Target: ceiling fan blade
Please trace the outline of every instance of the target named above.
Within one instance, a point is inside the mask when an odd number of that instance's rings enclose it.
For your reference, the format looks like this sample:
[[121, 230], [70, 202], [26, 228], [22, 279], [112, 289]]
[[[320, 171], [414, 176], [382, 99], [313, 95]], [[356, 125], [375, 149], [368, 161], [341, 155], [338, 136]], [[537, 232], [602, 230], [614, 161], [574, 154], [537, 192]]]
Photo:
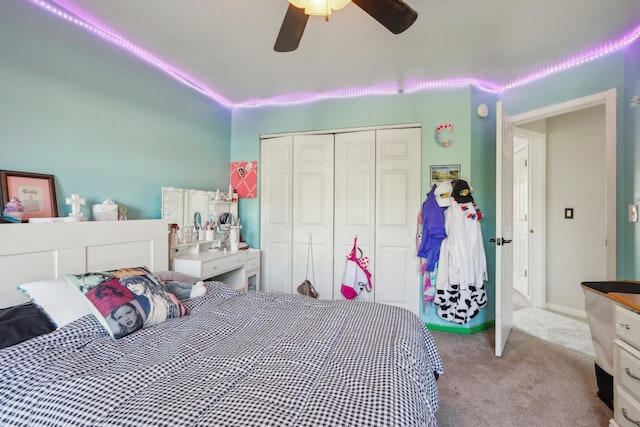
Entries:
[[395, 34], [401, 33], [410, 27], [416, 21], [418, 13], [409, 6], [403, 0], [352, 0], [353, 2], [390, 31]]
[[290, 4], [289, 4], [273, 49], [277, 52], [289, 52], [297, 49], [298, 47], [309, 17], [310, 16], [304, 13], [304, 9], [298, 8]]

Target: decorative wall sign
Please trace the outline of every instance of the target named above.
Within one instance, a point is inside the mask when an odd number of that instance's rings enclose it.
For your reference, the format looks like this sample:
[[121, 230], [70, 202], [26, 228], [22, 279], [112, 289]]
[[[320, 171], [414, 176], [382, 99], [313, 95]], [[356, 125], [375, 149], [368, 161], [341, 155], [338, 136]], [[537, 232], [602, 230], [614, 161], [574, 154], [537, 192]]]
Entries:
[[453, 143], [452, 133], [453, 133], [453, 123], [446, 123], [438, 126], [435, 131], [434, 138], [437, 145], [446, 148], [450, 147]]
[[257, 198], [257, 161], [250, 161], [246, 162], [231, 162], [231, 172], [230, 176], [231, 180], [231, 186], [236, 190], [239, 198]]

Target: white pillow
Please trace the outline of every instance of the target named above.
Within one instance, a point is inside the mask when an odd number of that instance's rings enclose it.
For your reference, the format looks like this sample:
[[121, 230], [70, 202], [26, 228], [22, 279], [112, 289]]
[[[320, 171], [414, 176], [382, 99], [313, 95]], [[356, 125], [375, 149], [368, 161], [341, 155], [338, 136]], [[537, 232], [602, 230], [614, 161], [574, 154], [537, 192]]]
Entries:
[[34, 282], [18, 285], [18, 289], [28, 295], [34, 304], [40, 308], [49, 318], [56, 328], [60, 328], [88, 314], [92, 313], [89, 301], [86, 298], [77, 288], [69, 283], [65, 278], [52, 280]]

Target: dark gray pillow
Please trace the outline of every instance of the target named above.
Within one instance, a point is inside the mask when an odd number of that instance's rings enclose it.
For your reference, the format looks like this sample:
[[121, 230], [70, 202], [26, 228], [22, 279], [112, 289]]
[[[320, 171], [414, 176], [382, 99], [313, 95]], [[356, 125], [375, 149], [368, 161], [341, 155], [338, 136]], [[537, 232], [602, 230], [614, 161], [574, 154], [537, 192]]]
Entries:
[[43, 312], [31, 303], [27, 303], [22, 305], [0, 309], [0, 348], [4, 348], [18, 343], [34, 337], [48, 333], [55, 329], [51, 322]]

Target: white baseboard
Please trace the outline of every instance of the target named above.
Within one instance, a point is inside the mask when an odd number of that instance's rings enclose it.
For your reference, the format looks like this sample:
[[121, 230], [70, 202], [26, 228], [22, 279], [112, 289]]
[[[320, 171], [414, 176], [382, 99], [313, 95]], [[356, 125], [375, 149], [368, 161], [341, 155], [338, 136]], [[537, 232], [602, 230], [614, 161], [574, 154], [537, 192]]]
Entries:
[[581, 319], [586, 321], [587, 319], [585, 311], [578, 310], [566, 307], [548, 303], [545, 303], [545, 308], [552, 311], [570, 316], [576, 318]]

